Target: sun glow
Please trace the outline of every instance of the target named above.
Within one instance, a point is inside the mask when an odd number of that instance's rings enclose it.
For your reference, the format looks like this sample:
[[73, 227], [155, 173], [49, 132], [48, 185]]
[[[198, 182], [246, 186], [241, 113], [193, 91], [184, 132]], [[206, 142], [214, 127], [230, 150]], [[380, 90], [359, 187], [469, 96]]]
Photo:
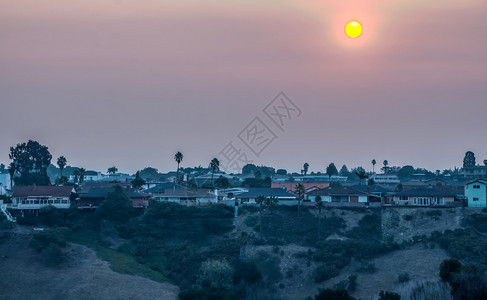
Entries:
[[362, 25], [357, 21], [350, 21], [345, 27], [345, 32], [349, 38], [355, 38], [359, 37], [362, 33]]

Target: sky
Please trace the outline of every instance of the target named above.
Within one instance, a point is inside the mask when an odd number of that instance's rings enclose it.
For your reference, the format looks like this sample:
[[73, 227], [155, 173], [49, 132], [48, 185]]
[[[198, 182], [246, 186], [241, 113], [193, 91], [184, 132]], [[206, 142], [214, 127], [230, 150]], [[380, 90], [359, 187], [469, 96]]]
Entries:
[[[281, 0], [208, 0], [202, 1], [126, 0], [0, 0], [0, 163], [9, 164], [8, 153], [11, 146], [33, 139], [49, 147], [54, 161], [61, 155], [67, 156], [68, 164], [103, 171], [114, 164], [120, 171], [132, 173], [149, 165], [163, 171], [175, 170], [174, 153], [180, 150], [184, 155], [182, 166], [206, 166], [213, 157], [222, 157], [231, 144], [241, 160], [299, 172], [306, 161], [311, 171], [323, 171], [329, 163], [372, 169], [371, 160], [388, 160], [390, 165], [410, 165], [436, 170], [461, 166], [465, 151], [473, 150], [480, 164], [487, 156], [487, 2], [483, 0], [391, 0], [387, 1]], [[362, 36], [353, 40], [344, 34], [345, 23], [354, 20], [361, 22], [364, 29]], [[279, 101], [292, 109], [287, 118], [276, 120], [268, 109], [279, 108]], [[268, 135], [259, 137], [248, 135], [253, 129]]]

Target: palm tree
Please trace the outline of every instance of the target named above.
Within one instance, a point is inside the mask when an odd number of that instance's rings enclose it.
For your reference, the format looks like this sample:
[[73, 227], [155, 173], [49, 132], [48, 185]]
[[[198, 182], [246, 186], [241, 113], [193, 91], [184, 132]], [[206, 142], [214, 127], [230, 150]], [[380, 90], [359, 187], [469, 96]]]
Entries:
[[372, 161], [373, 169], [373, 173], [375, 173], [375, 169], [376, 161], [374, 158]]
[[295, 191], [294, 191], [298, 196], [298, 218], [300, 215], [300, 207], [302, 199], [305, 193], [305, 189], [304, 185], [300, 183], [295, 186]]
[[365, 170], [362, 169], [358, 171], [353, 172], [359, 177], [360, 181], [359, 183], [360, 185], [362, 184], [362, 180], [368, 178], [368, 176], [365, 171]]
[[388, 160], [384, 160], [383, 163], [384, 167], [383, 168], [384, 173], [388, 173]]
[[260, 230], [261, 240], [263, 236], [262, 227], [262, 211], [265, 204], [266, 198], [266, 197], [261, 195], [256, 198], [256, 200], [255, 200], [259, 207], [259, 222]]
[[179, 181], [179, 166], [183, 159], [183, 155], [182, 153], [178, 151], [175, 155], [174, 158], [177, 163], [177, 172], [176, 181]]
[[13, 161], [9, 166], [8, 169], [10, 176], [10, 189], [12, 189], [13, 179], [14, 176], [16, 171], [16, 166]]
[[219, 167], [220, 163], [218, 159], [217, 158], [213, 158], [210, 163], [210, 167], [212, 170], [211, 184], [213, 185], [213, 181], [214, 173], [219, 170]]
[[274, 210], [273, 210], [278, 204], [279, 199], [277, 197], [273, 196], [266, 198], [266, 206], [269, 207], [271, 214], [273, 214]]
[[108, 168], [107, 173], [114, 175], [114, 174], [118, 172], [118, 168], [115, 166]]
[[79, 183], [82, 184], [84, 180], [85, 172], [86, 174], [86, 169], [82, 168], [81, 168], [77, 171], [79, 171]]
[[60, 177], [64, 176], [63, 175], [63, 171], [67, 163], [67, 161], [65, 157], [64, 156], [60, 156], [57, 160], [57, 164], [60, 170]]
[[319, 213], [318, 224], [318, 240], [321, 236], [321, 216], [322, 210], [324, 206], [324, 201], [323, 203], [322, 199], [320, 195], [317, 195], [315, 199], [316, 204], [316, 208], [317, 208]]
[[306, 175], [308, 171], [309, 167], [309, 164], [306, 162], [303, 166], [303, 171], [304, 175]]
[[78, 183], [78, 179], [80, 175], [79, 169], [75, 169], [72, 173], [72, 174], [74, 177], [75, 178], [73, 180], [76, 185]]

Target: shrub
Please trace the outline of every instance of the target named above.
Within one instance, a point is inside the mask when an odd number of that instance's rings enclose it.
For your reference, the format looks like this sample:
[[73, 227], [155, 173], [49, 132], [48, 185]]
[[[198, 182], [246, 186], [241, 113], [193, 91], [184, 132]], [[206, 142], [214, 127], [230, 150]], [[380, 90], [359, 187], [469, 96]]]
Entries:
[[63, 218], [62, 218], [58, 209], [52, 205], [47, 205], [40, 208], [38, 220], [43, 224], [47, 225], [48, 226], [59, 226], [63, 225]]
[[453, 274], [460, 272], [462, 265], [457, 259], [451, 258], [453, 259], [445, 259], [440, 265], [440, 276], [443, 281], [450, 281], [452, 278]]
[[232, 281], [233, 275], [234, 270], [227, 261], [223, 260], [208, 260], [202, 263], [199, 273], [197, 277], [197, 283], [201, 285], [202, 287], [207, 288], [230, 289], [232, 285]]
[[320, 290], [319, 294], [315, 295], [315, 300], [354, 300], [357, 299], [349, 295], [348, 291], [347, 291], [343, 289], [332, 289], [328, 288], [326, 289]]
[[442, 211], [437, 209], [438, 210], [429, 210], [425, 212], [426, 215], [432, 217], [438, 217], [442, 215]]
[[258, 225], [259, 221], [258, 217], [253, 215], [252, 215], [245, 218], [244, 223], [248, 226], [252, 228]]
[[15, 223], [13, 222], [11, 222], [7, 220], [3, 220], [1, 221], [0, 222], [0, 229], [10, 229], [15, 227]]
[[400, 295], [394, 292], [384, 291], [380, 291], [379, 296], [379, 300], [399, 300], [401, 299]]
[[69, 229], [64, 227], [59, 227], [61, 228], [51, 229], [45, 230], [38, 233], [34, 234], [29, 244], [33, 248], [37, 251], [40, 252], [50, 244], [54, 244], [59, 247], [63, 247], [67, 244], [66, 240], [69, 234]]
[[320, 283], [336, 276], [339, 274], [339, 270], [334, 266], [326, 265], [322, 265], [318, 267], [313, 271], [313, 278], [316, 283]]
[[246, 283], [253, 284], [257, 282], [262, 279], [262, 275], [258, 269], [255, 263], [256, 262], [241, 262], [237, 265], [234, 277], [234, 282], [239, 283], [243, 279]]
[[403, 219], [407, 221], [409, 221], [413, 219], [413, 216], [408, 214], [404, 215], [403, 214]]
[[410, 277], [408, 273], [401, 273], [400, 275], [399, 273], [398, 279], [398, 283], [404, 283], [409, 281], [410, 279]]
[[61, 249], [58, 244], [53, 243], [49, 243], [45, 248], [41, 250], [40, 254], [42, 262], [47, 266], [52, 267], [59, 265], [61, 263], [63, 254]]

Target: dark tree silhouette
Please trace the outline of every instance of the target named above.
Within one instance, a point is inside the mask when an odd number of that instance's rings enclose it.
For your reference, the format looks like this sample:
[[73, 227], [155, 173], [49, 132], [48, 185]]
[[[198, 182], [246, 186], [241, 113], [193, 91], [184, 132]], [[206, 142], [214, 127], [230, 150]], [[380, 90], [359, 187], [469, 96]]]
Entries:
[[373, 173], [375, 173], [375, 169], [376, 161], [374, 158], [372, 161], [373, 171]]
[[474, 153], [471, 151], [467, 151], [469, 152], [466, 152], [463, 162], [463, 168], [471, 168], [475, 167], [476, 163], [476, 159]]
[[182, 161], [184, 156], [183, 155], [180, 151], [179, 151], [175, 154], [174, 159], [177, 163], [177, 170], [176, 181], [179, 182], [179, 168], [180, 164]]
[[60, 156], [57, 160], [57, 164], [60, 170], [60, 177], [64, 176], [63, 175], [63, 171], [67, 163], [67, 160], [64, 156]]
[[16, 147], [10, 147], [10, 151], [9, 158], [13, 160], [16, 172], [20, 173], [20, 177], [14, 178], [17, 185], [30, 185], [34, 184], [43, 185], [50, 185], [50, 180], [47, 174], [47, 168], [51, 162], [52, 156], [48, 150], [48, 147], [40, 144], [36, 141], [30, 140], [26, 143], [17, 144]]
[[306, 163], [304, 163], [303, 167], [303, 171], [304, 175], [306, 175], [308, 171], [309, 167], [309, 165], [306, 161]]
[[339, 174], [338, 173], [338, 171], [335, 165], [333, 164], [335, 163], [330, 163], [326, 168], [326, 173], [329, 177], [329, 181], [331, 181], [331, 176]]
[[218, 159], [217, 158], [213, 158], [210, 162], [210, 167], [212, 170], [211, 184], [213, 185], [213, 183], [214, 173], [219, 170], [220, 163]]

